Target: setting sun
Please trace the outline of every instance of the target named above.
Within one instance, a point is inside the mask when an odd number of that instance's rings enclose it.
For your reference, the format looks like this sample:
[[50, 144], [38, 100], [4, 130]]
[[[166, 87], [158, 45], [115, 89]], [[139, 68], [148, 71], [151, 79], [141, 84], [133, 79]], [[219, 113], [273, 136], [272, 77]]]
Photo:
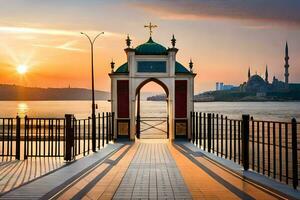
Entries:
[[20, 74], [25, 74], [27, 71], [28, 67], [25, 65], [19, 65], [17, 68], [17, 72]]

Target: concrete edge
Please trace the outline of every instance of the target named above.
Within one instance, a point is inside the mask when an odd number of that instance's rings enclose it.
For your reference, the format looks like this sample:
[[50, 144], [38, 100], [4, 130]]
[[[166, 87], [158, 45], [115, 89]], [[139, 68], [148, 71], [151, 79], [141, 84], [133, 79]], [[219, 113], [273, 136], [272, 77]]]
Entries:
[[[100, 163], [104, 160], [110, 155], [122, 148], [124, 144], [116, 143], [114, 144], [108, 144], [105, 148], [90, 155], [86, 157], [83, 157], [73, 162], [58, 169], [26, 183], [19, 187], [7, 192], [0, 196], [0, 199], [41, 199], [44, 195], [49, 194], [53, 191], [56, 190], [67, 183], [67, 184], [75, 178], [80, 174], [92, 167]], [[70, 173], [66, 176], [62, 177], [62, 173], [63, 174], [68, 171]], [[51, 180], [55, 179], [55, 183], [50, 184]], [[84, 165], [84, 163], [88, 163], [88, 165]], [[60, 176], [62, 179], [58, 180]], [[76, 170], [79, 168], [82, 170]]]
[[225, 159], [218, 156], [212, 153], [209, 153], [197, 147], [193, 144], [188, 142], [180, 141], [174, 143], [176, 144], [180, 144], [191, 150], [192, 152], [199, 153], [203, 154], [206, 157], [214, 161], [240, 176], [253, 182], [263, 187], [271, 190], [279, 194], [288, 198], [300, 199], [300, 191], [296, 190], [289, 186], [283, 183], [277, 181], [268, 177], [253, 171], [252, 170], [246, 171], [243, 170], [242, 166], [230, 160]]

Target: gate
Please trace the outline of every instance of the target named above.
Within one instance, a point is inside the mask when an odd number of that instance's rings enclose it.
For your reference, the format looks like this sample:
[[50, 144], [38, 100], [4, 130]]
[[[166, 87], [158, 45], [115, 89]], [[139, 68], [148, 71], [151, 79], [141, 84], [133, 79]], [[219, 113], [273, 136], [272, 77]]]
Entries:
[[24, 159], [27, 159], [27, 157], [63, 157], [65, 149], [65, 118], [30, 118], [25, 115], [24, 134]]
[[[143, 117], [137, 116], [136, 131], [137, 138], [152, 139], [165, 139], [169, 138], [169, 118], [167, 117]], [[166, 126], [166, 128], [163, 127]]]

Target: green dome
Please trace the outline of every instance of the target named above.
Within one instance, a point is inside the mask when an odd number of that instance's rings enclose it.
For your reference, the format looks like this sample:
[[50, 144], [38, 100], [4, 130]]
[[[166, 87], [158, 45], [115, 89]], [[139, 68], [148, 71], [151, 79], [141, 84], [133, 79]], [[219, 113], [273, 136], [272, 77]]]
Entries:
[[175, 66], [175, 73], [189, 73], [191, 72], [187, 69], [180, 63], [176, 61]]
[[136, 47], [135, 51], [136, 55], [167, 55], [167, 49], [163, 46], [153, 41], [151, 37], [150, 37], [148, 41], [146, 43], [142, 44], [137, 47]]
[[123, 64], [119, 67], [118, 68], [115, 72], [116, 73], [128, 73], [128, 63], [127, 62]]

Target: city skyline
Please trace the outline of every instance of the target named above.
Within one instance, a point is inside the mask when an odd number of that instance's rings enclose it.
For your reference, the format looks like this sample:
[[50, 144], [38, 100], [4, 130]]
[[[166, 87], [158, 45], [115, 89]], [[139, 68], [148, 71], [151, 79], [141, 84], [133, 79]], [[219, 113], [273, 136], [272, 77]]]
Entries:
[[[41, 3], [37, 1], [32, 0], [28, 1], [2, 1], [0, 16], [0, 68], [1, 83], [14, 84], [42, 87], [67, 87], [70, 83], [72, 87], [90, 88], [90, 58], [89, 46], [85, 38], [80, 35], [80, 31], [84, 31], [93, 36], [102, 31], [106, 33], [95, 42], [95, 89], [108, 91], [110, 87], [110, 81], [107, 75], [110, 71], [110, 63], [113, 58], [117, 68], [126, 61], [123, 50], [126, 46], [125, 40], [128, 33], [132, 39], [132, 43], [134, 47], [147, 41], [149, 36], [148, 31], [143, 26], [151, 21], [159, 26], [153, 33], [153, 39], [166, 47], [170, 47], [172, 34], [176, 37], [179, 50], [177, 60], [187, 67], [191, 57], [194, 63], [194, 72], [198, 74], [195, 80], [195, 93], [215, 88], [215, 82], [237, 85], [243, 82], [247, 77], [246, 71], [250, 65], [252, 72], [264, 73], [266, 64], [273, 70], [269, 77], [277, 76], [279, 80], [284, 80], [284, 45], [288, 40], [290, 52], [290, 82], [300, 82], [300, 71], [299, 67], [300, 59], [300, 41], [297, 36], [300, 32], [300, 15], [296, 13], [300, 3], [289, 1], [273, 1], [265, 5], [257, 2], [253, 3], [219, 3], [213, 9], [210, 4], [203, 1], [188, 1], [184, 3], [177, 1], [173, 4], [169, 1], [159, 2], [116, 1], [112, 2], [96, 1], [90, 1], [86, 3], [82, 1], [54, 1]], [[27, 73], [22, 75], [16, 70], [19, 65], [28, 65]], [[268, 12], [261, 11], [268, 4]], [[145, 90], [150, 91], [156, 88], [151, 86]]]

